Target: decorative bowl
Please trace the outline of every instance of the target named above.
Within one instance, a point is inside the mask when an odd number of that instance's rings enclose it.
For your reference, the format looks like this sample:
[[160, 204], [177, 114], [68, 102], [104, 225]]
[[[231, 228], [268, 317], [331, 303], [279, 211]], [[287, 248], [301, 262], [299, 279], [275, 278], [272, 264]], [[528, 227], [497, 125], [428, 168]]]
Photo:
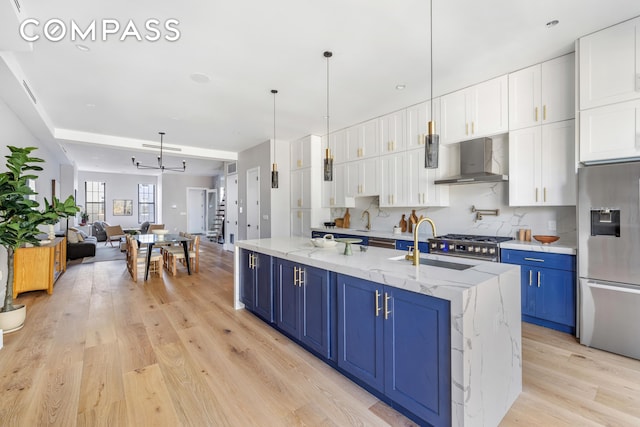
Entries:
[[312, 244], [316, 247], [324, 248], [328, 248], [336, 246], [337, 242], [333, 237], [335, 237], [331, 234], [327, 234], [322, 238], [315, 238], [311, 239]]
[[153, 231], [152, 229], [152, 234], [161, 235], [165, 235], [169, 233], [169, 230], [167, 229], [154, 229]]
[[533, 238], [543, 244], [549, 244], [559, 240], [559, 236], [545, 235], [534, 235]]

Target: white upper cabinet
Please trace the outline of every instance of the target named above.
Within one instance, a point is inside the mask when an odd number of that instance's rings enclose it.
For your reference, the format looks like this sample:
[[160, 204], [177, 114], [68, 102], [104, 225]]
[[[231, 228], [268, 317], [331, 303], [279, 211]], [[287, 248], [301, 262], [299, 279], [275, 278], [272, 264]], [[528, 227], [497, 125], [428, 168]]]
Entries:
[[579, 39], [579, 52], [580, 110], [621, 102], [633, 99], [640, 98], [640, 18], [636, 18], [602, 30]]
[[370, 196], [379, 195], [379, 179], [378, 175], [380, 158], [378, 157], [347, 163], [347, 197]]
[[508, 132], [508, 76], [505, 75], [453, 93], [443, 96], [440, 103], [441, 109], [441, 129], [440, 134], [442, 143], [452, 143], [470, 139]]
[[384, 155], [380, 157], [380, 173], [378, 178], [380, 181], [380, 196], [379, 201], [381, 206], [385, 207], [390, 206], [407, 206], [405, 194], [406, 188], [406, 162], [407, 160], [405, 152], [400, 153], [390, 154]]
[[575, 144], [575, 126], [574, 119], [540, 126], [530, 127], [510, 132], [509, 137], [509, 206], [535, 206], [544, 205], [553, 206], [576, 205]]
[[449, 162], [449, 147], [445, 146], [441, 146], [439, 152], [439, 168], [435, 169], [427, 169], [424, 167], [425, 159], [425, 153], [424, 148], [420, 148], [409, 150], [405, 153], [406, 158], [405, 163], [405, 172], [404, 176], [406, 189], [406, 205], [414, 207], [427, 206], [449, 206], [449, 185], [435, 185], [434, 181], [450, 174], [447, 166]]
[[574, 88], [575, 62], [575, 54], [572, 53], [516, 72], [509, 75], [509, 129], [514, 130], [536, 125], [572, 119], [575, 117], [575, 92]]
[[[406, 113], [407, 130], [406, 147], [409, 150], [416, 148], [423, 147], [425, 142], [425, 136], [428, 130], [427, 125], [432, 118], [430, 111], [432, 102], [428, 101], [411, 107], [407, 108]], [[440, 132], [440, 98], [435, 98], [433, 101], [433, 107], [434, 111], [433, 120], [435, 121], [436, 129], [436, 133]]]
[[346, 129], [347, 133], [347, 145], [348, 149], [346, 155], [346, 160], [350, 161], [378, 156], [380, 152], [379, 147], [378, 120], [375, 119]]
[[[291, 170], [295, 170], [303, 168], [307, 168], [311, 166], [311, 159], [312, 155], [311, 148], [312, 144], [310, 142], [309, 137], [290, 142], [290, 160]], [[319, 144], [315, 144], [316, 149]], [[312, 153], [315, 155], [320, 155], [317, 153]]]
[[312, 168], [306, 168], [304, 169], [296, 170], [291, 172], [291, 182], [290, 186], [291, 190], [291, 208], [302, 208], [306, 209], [311, 208], [311, 174]]
[[[348, 135], [347, 128], [339, 131], [330, 134], [329, 143], [330, 152], [334, 159], [334, 163], [342, 163], [347, 161]], [[326, 158], [325, 157], [326, 144], [326, 140], [327, 139], [323, 138], [321, 153], [322, 151], [322, 159]]]
[[322, 208], [346, 207], [346, 202], [347, 176], [346, 172], [347, 166], [346, 162], [339, 164], [334, 164], [333, 181], [322, 181], [322, 188], [323, 192], [322, 199]]
[[640, 100], [635, 100], [587, 110], [580, 112], [580, 161], [587, 163], [593, 162], [612, 161], [634, 158], [640, 158]]
[[406, 149], [406, 110], [402, 110], [386, 115], [378, 119], [380, 140], [379, 153], [383, 155], [391, 153], [401, 152]]

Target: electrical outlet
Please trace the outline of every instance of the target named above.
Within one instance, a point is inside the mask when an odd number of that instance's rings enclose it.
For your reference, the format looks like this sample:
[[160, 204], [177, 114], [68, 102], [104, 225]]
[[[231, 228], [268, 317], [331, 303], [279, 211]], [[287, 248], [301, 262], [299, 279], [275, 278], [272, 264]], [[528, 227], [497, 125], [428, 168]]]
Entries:
[[548, 227], [549, 231], [555, 232], [557, 229], [557, 224], [555, 220], [549, 220], [548, 223]]

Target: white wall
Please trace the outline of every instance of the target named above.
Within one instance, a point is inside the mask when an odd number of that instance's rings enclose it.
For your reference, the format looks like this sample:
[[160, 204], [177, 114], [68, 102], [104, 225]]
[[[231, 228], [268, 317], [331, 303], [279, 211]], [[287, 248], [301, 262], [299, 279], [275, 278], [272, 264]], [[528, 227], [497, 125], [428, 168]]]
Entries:
[[276, 152], [279, 175], [279, 189], [271, 189], [271, 169], [273, 161], [273, 154], [272, 139], [242, 152], [238, 154], [238, 206], [239, 210], [238, 217], [238, 240], [246, 239], [247, 220], [246, 216], [247, 178], [247, 170], [260, 166], [260, 212], [261, 216], [260, 229], [260, 238], [266, 238], [290, 235], [290, 172], [289, 145], [288, 141], [279, 141]]
[[187, 187], [212, 189], [216, 187], [216, 177], [206, 176], [193, 176], [181, 174], [164, 174], [162, 178], [162, 221], [167, 229], [174, 231], [187, 231]]
[[[29, 130], [0, 97], [0, 154], [2, 157], [2, 164], [0, 170], [6, 171], [6, 160], [4, 156], [8, 155], [11, 151], [6, 147], [9, 145], [20, 147], [34, 146], [39, 148], [32, 152], [32, 156], [46, 161], [38, 164], [43, 167], [43, 171], [33, 173], [39, 177], [36, 181], [36, 190], [39, 194], [35, 197], [42, 207], [45, 197], [50, 201], [52, 188], [51, 181], [55, 178], [57, 185], [57, 197], [66, 199], [69, 194], [60, 194], [60, 163], [52, 154], [45, 145], [34, 137]], [[2, 274], [0, 281], [0, 301], [4, 300], [4, 292], [6, 284], [7, 262], [7, 255], [4, 248], [0, 248], [0, 271]]]

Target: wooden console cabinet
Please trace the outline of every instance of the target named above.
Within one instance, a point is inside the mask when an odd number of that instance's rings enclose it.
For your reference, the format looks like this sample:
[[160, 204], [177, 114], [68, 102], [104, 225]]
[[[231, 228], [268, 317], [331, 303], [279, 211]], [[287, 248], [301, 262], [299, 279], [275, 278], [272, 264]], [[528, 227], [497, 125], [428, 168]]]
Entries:
[[21, 293], [34, 290], [47, 290], [48, 294], [52, 294], [54, 283], [58, 278], [66, 269], [66, 237], [57, 237], [51, 243], [42, 245], [38, 247], [21, 248], [16, 251], [14, 255], [14, 279], [13, 296], [14, 298]]

